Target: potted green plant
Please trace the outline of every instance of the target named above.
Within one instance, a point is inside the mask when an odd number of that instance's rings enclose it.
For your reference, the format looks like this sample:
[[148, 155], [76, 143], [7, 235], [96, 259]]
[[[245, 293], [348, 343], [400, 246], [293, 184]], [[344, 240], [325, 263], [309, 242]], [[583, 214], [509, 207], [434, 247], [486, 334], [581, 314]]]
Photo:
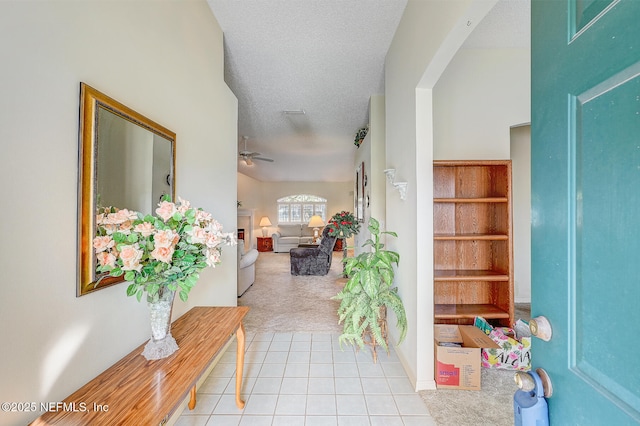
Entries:
[[[334, 214], [328, 222], [327, 226], [329, 230], [328, 233], [331, 236], [337, 236], [337, 238], [342, 240], [343, 262], [347, 255], [346, 239], [349, 238], [358, 233], [360, 229], [360, 225], [351, 212], [345, 211], [341, 211], [341, 212]], [[346, 279], [347, 275], [343, 264], [343, 275]]]
[[360, 145], [361, 145], [369, 130], [369, 125], [364, 126], [366, 127], [361, 128], [356, 132], [354, 140], [354, 144], [358, 149]]
[[355, 257], [349, 257], [343, 260], [348, 278], [344, 288], [333, 298], [341, 301], [338, 311], [339, 322], [344, 324], [343, 333], [338, 337], [341, 345], [346, 342], [363, 349], [366, 344], [371, 345], [375, 363], [377, 360], [376, 346], [379, 345], [389, 352], [387, 337], [387, 308], [391, 309], [397, 317], [397, 326], [400, 332], [398, 345], [404, 340], [407, 330], [407, 319], [402, 300], [399, 296], [397, 287], [393, 287], [395, 273], [393, 267], [398, 265], [400, 256], [397, 252], [384, 249], [384, 244], [379, 241], [382, 234], [398, 237], [395, 232], [380, 230], [379, 222], [375, 219], [371, 218], [368, 226], [371, 236], [362, 246], [371, 246], [371, 250], [362, 253]]

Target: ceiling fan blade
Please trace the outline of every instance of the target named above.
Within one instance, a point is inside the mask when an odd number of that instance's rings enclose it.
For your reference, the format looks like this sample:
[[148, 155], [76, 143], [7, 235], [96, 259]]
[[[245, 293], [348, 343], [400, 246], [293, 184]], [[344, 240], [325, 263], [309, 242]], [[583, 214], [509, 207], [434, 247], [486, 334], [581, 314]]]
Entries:
[[253, 157], [254, 160], [258, 160], [270, 162], [274, 162], [274, 160], [269, 158], [257, 157]]
[[244, 160], [247, 166], [249, 166], [253, 165], [253, 162], [251, 157], [250, 156], [246, 156], [245, 158], [244, 156]]

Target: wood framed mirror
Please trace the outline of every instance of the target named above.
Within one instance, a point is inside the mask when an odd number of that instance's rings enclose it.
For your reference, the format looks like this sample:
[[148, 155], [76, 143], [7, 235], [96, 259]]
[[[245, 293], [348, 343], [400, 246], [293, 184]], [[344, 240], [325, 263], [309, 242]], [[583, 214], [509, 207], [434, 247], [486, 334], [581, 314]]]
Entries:
[[93, 248], [93, 239], [95, 235], [96, 215], [99, 208], [111, 206], [133, 210], [144, 213], [153, 213], [162, 196], [169, 194], [175, 201], [175, 157], [176, 137], [175, 133], [84, 83], [80, 83], [80, 109], [78, 199], [78, 262], [77, 297], [123, 281], [122, 277], [107, 277], [96, 272], [97, 263]]

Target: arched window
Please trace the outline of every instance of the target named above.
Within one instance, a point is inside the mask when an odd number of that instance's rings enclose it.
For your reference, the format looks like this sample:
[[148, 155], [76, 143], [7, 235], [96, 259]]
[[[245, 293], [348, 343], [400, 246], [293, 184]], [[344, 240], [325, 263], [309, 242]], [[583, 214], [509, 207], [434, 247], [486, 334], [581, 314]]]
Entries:
[[305, 224], [309, 222], [310, 218], [314, 215], [319, 215], [326, 223], [326, 199], [318, 196], [301, 194], [283, 197], [277, 200], [278, 208], [278, 224]]

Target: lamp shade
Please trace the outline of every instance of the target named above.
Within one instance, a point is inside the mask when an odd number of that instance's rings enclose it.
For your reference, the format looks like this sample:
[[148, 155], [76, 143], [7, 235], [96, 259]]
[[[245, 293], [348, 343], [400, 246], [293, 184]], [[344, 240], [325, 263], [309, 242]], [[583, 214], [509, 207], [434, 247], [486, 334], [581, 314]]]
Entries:
[[268, 226], [272, 226], [272, 224], [267, 216], [263, 216], [260, 221], [259, 226], [264, 227]]
[[323, 227], [326, 225], [325, 224], [321, 217], [317, 215], [313, 215], [315, 216], [312, 216], [308, 224], [308, 227], [316, 228], [317, 227]]

